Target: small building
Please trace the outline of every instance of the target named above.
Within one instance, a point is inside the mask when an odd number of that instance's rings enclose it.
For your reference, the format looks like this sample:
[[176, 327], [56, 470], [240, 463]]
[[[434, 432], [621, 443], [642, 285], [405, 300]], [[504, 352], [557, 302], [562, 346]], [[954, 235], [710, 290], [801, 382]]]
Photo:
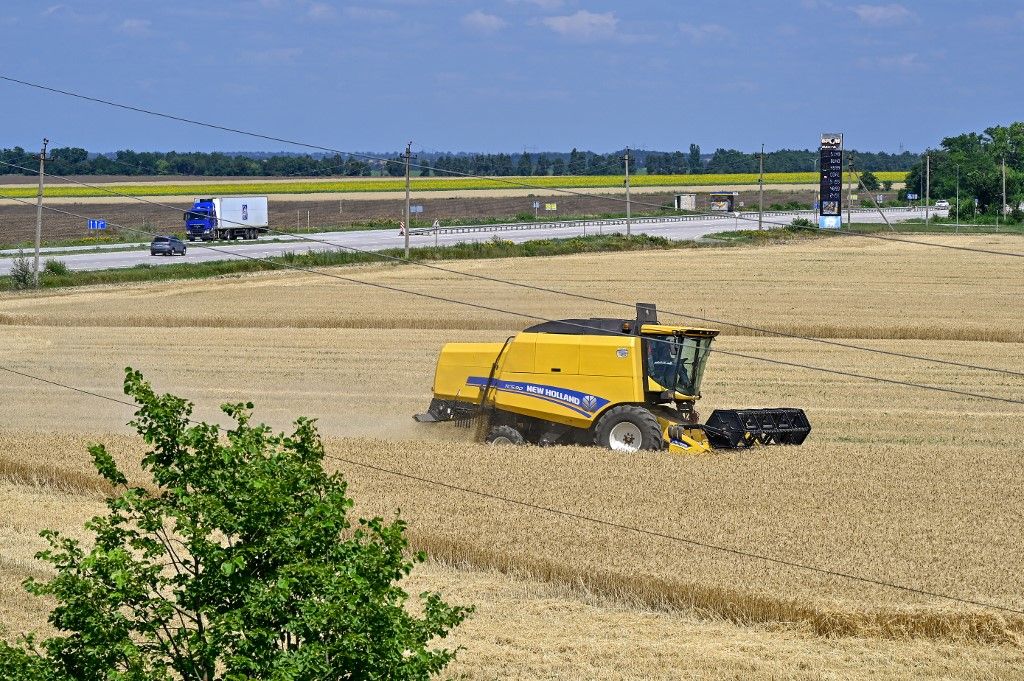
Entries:
[[713, 211], [728, 212], [733, 212], [737, 209], [739, 192], [734, 191], [732, 192], [713, 192], [709, 194], [709, 210]]
[[696, 194], [692, 193], [687, 193], [683, 194], [675, 194], [674, 206], [676, 210], [681, 210], [696, 211]]

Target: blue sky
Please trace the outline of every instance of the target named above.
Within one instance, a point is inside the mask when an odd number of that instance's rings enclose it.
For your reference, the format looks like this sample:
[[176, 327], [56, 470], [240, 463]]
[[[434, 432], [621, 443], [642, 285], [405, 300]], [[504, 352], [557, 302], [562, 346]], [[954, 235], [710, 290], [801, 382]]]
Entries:
[[[922, 149], [948, 135], [1024, 118], [1024, 2], [1007, 0], [890, 2], [809, 0], [742, 2], [559, 0], [134, 0], [5, 0], [0, 11], [0, 73], [214, 122], [348, 150], [392, 150], [412, 139], [415, 149], [483, 151], [644, 148], [681, 149], [694, 141], [704, 148], [814, 147], [820, 131], [844, 131], [848, 147], [876, 150]], [[284, 145], [189, 127], [0, 83], [0, 146], [36, 147], [44, 135], [60, 146], [83, 146], [92, 150], [278, 150]]]

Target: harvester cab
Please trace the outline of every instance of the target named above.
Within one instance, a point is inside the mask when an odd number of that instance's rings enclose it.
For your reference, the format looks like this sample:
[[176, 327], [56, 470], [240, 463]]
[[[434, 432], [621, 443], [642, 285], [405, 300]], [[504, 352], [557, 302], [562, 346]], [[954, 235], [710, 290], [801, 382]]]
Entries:
[[694, 403], [700, 398], [700, 386], [717, 330], [659, 324], [654, 304], [638, 304], [636, 319], [570, 319], [536, 324], [502, 343], [449, 343], [442, 348], [435, 373], [433, 398], [427, 412], [414, 417], [421, 422], [455, 421], [480, 423], [487, 443], [597, 444], [616, 450], [665, 449], [678, 453], [701, 453], [716, 449], [731, 449], [773, 444], [801, 444], [811, 430], [803, 410], [793, 408], [717, 410], [701, 425]]

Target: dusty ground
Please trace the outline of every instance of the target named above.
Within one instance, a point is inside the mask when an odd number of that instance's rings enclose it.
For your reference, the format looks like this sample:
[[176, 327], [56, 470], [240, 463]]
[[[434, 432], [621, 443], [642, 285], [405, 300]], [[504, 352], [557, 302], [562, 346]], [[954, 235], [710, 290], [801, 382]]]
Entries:
[[[1020, 536], [1024, 520], [1020, 452], [1024, 439], [1020, 406], [891, 386], [716, 354], [705, 376], [703, 412], [715, 406], [793, 405], [806, 408], [815, 428], [806, 446], [688, 458], [651, 454], [627, 458], [599, 450], [559, 448], [498, 452], [466, 443], [467, 431], [417, 426], [407, 417], [427, 404], [435, 352], [448, 339], [498, 339], [529, 322], [511, 316], [462, 309], [311, 275], [277, 274], [185, 284], [162, 284], [0, 297], [0, 355], [4, 365], [116, 397], [123, 365], [141, 367], [159, 388], [193, 398], [201, 418], [217, 418], [217, 403], [253, 398], [260, 417], [281, 428], [299, 414], [319, 417], [333, 461], [351, 479], [363, 512], [389, 513], [400, 505], [420, 544], [461, 569], [434, 565], [414, 577], [482, 607], [459, 640], [468, 646], [460, 668], [476, 678], [521, 677], [645, 678], [690, 675], [712, 678], [1006, 677], [1021, 664], [1021, 621], [1013, 616], [776, 566], [555, 516], [366, 470], [361, 462], [660, 532], [1023, 609]], [[1024, 338], [1018, 305], [1024, 282], [1013, 259], [848, 238], [764, 248], [606, 255], [454, 264], [453, 268], [624, 300], [655, 300], [660, 307], [919, 354], [1020, 371]], [[130, 410], [4, 374], [0, 390], [18, 399], [0, 412], [0, 498], [11, 511], [0, 526], [0, 616], [11, 625], [40, 622], [40, 606], [18, 593], [16, 582], [35, 568], [30, 558], [40, 526], [77, 527], [99, 502], [82, 443], [107, 440], [129, 466], [139, 455], [124, 426]], [[1024, 381], [1017, 377], [867, 354], [798, 341], [724, 333], [720, 349], [1024, 400]], [[629, 311], [425, 270], [366, 266], [345, 275], [547, 316], [629, 315]], [[1021, 241], [1007, 237], [965, 237], [957, 242], [1018, 252]], [[659, 283], [637, 283], [632, 272], [665, 272]], [[532, 575], [526, 581], [489, 570]]]

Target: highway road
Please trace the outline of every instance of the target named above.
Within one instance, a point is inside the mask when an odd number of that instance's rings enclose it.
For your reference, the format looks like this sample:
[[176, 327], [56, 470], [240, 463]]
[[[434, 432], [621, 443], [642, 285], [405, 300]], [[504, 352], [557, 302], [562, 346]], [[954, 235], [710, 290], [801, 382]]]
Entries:
[[[184, 262], [204, 262], [242, 257], [259, 258], [312, 251], [353, 249], [375, 251], [404, 246], [404, 238], [395, 230], [367, 230], [359, 231], [326, 232], [292, 237], [272, 233], [255, 242], [186, 242], [188, 249], [184, 257], [151, 256], [148, 250], [117, 250], [81, 252], [66, 248], [57, 255], [42, 254], [61, 260], [72, 270], [81, 271], [130, 267], [145, 263], [156, 266]], [[442, 228], [436, 236], [432, 231], [414, 232], [410, 237], [411, 247], [442, 245], [488, 240], [495, 236], [514, 242], [551, 238], [564, 238], [584, 234], [624, 232], [623, 220], [605, 220], [554, 223]], [[633, 221], [632, 232], [679, 240], [696, 239], [712, 233], [757, 228], [757, 214], [744, 213], [740, 218], [730, 215], [709, 217], [701, 216], [683, 216], [679, 218], [658, 218], [656, 222], [639, 219]], [[797, 216], [813, 219], [811, 211], [794, 211], [781, 214], [766, 214], [764, 219], [767, 227], [789, 224]], [[923, 211], [902, 209], [886, 209], [889, 219], [895, 221], [924, 218]], [[855, 222], [884, 222], [876, 210], [853, 213]], [[8, 274], [14, 260], [8, 250], [0, 260], [0, 274]], [[933, 210], [933, 215], [945, 213]]]

